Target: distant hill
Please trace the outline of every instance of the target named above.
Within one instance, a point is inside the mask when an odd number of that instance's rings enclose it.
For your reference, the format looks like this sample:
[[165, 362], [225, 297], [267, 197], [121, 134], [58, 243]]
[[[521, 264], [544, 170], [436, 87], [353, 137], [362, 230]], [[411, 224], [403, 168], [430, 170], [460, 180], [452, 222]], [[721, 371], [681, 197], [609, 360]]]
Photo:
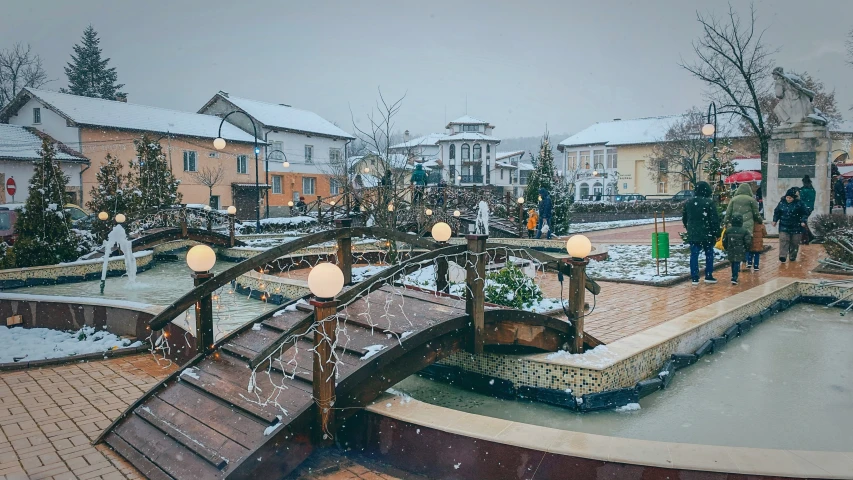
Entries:
[[[500, 152], [509, 151], [523, 150], [527, 153], [524, 158], [528, 160], [530, 159], [529, 153], [538, 154], [541, 141], [541, 136], [532, 136], [530, 137], [523, 137], [507, 138], [501, 139], [501, 143], [497, 148]], [[568, 134], [560, 134], [550, 133], [549, 138], [553, 149], [556, 150], [556, 145], [570, 135]]]

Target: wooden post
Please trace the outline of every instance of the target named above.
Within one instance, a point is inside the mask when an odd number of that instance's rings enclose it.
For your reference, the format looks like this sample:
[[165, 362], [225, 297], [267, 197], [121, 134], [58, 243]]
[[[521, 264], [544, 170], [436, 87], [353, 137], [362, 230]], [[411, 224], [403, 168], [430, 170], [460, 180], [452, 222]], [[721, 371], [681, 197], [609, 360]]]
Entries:
[[486, 265], [486, 243], [487, 235], [477, 234], [470, 234], [466, 236], [468, 244], [468, 257], [466, 263], [467, 276], [466, 281], [466, 313], [471, 317], [472, 331], [469, 351], [473, 353], [483, 353], [484, 339], [483, 333], [484, 327], [484, 306], [485, 298], [484, 289]]
[[188, 235], [187, 218], [187, 214], [186, 207], [182, 205], [180, 213], [180, 222], [181, 232], [182, 238], [186, 238]]
[[519, 234], [519, 238], [525, 238], [526, 229], [524, 219], [524, 205], [520, 203], [518, 206], [518, 218]]
[[[352, 284], [352, 264], [353, 260], [352, 251], [352, 241], [348, 230], [347, 235], [337, 240], [337, 265], [342, 270], [344, 277], [344, 284], [348, 285]], [[343, 229], [351, 229], [351, 219], [337, 219], [335, 222], [336, 228]]]
[[[436, 259], [436, 292], [449, 293], [448, 273], [449, 273], [448, 261], [446, 257], [443, 256]], [[439, 242], [439, 249], [449, 246], [447, 242]]]
[[582, 353], [584, 340], [583, 336], [584, 324], [585, 288], [586, 278], [585, 269], [589, 262], [587, 259], [575, 259], [573, 258], [566, 261], [571, 265], [571, 269], [569, 287], [569, 311], [574, 327], [574, 338], [571, 347], [571, 353]]
[[[206, 353], [212, 350], [214, 342], [212, 294], [208, 294], [203, 297], [195, 304], [197, 353]], [[196, 273], [191, 274], [195, 284], [193, 285], [197, 287], [214, 277], [213, 273]]]
[[231, 214], [229, 214], [229, 237], [230, 247], [234, 247], [236, 242], [235, 239], [235, 215]]
[[314, 308], [314, 319], [317, 324], [313, 343], [314, 347], [312, 376], [313, 398], [317, 406], [318, 415], [316, 425], [315, 440], [319, 443], [331, 443], [334, 438], [334, 413], [333, 408], [335, 401], [335, 361], [333, 357], [333, 351], [336, 338], [336, 320], [337, 300], [313, 299], [309, 302]]

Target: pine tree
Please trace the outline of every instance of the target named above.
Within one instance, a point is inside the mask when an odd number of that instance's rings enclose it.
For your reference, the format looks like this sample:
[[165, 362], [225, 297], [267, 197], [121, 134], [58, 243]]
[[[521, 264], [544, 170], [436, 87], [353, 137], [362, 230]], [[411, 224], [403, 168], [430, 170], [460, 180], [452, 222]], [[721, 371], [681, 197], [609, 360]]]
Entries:
[[539, 155], [533, 158], [534, 169], [528, 178], [528, 183], [525, 192], [525, 199], [529, 202], [537, 201], [539, 194], [539, 189], [544, 188], [550, 192], [553, 193], [555, 171], [554, 158], [547, 131], [541, 141]]
[[572, 202], [572, 197], [570, 193], [570, 187], [567, 183], [564, 177], [560, 177], [554, 182], [554, 186], [550, 193], [551, 193], [553, 207], [552, 216], [553, 230], [552, 234], [557, 235], [564, 235], [569, 232], [570, 220], [570, 209]]
[[[105, 163], [101, 165], [97, 174], [97, 183], [90, 191], [91, 200], [87, 202], [87, 207], [95, 213], [107, 212], [110, 218], [114, 218], [116, 214], [121, 213], [125, 215], [130, 222], [134, 217], [133, 207], [135, 202], [132, 191], [130, 174], [124, 174], [122, 162], [108, 153], [105, 159]], [[103, 242], [109, 233], [111, 226], [109, 222], [95, 221], [91, 230], [98, 242]]]
[[139, 139], [134, 141], [138, 157], [130, 163], [131, 169], [128, 182], [133, 188], [132, 194], [131, 211], [139, 213], [149, 209], [176, 205], [182, 201], [182, 195], [177, 191], [180, 181], [175, 178], [166, 160], [160, 144], [151, 140], [146, 134]]
[[45, 139], [40, 152], [42, 159], [36, 162], [34, 173], [29, 182], [29, 193], [24, 209], [17, 218], [16, 227], [19, 236], [14, 246], [15, 261], [18, 267], [26, 267], [48, 265], [74, 260], [77, 256], [77, 237], [72, 230], [70, 217], [63, 208], [65, 201], [68, 178], [62, 171], [60, 164], [55, 159], [55, 147], [49, 140]]
[[113, 100], [118, 96], [124, 95], [120, 90], [125, 84], [117, 84], [117, 75], [115, 67], [108, 67], [109, 58], [101, 59], [102, 50], [99, 46], [100, 41], [94, 28], [90, 25], [84, 31], [81, 43], [76, 44], [73, 48], [74, 52], [71, 56], [72, 61], [67, 63], [65, 70], [69, 84], [67, 89], [61, 89], [62, 92], [76, 95]]

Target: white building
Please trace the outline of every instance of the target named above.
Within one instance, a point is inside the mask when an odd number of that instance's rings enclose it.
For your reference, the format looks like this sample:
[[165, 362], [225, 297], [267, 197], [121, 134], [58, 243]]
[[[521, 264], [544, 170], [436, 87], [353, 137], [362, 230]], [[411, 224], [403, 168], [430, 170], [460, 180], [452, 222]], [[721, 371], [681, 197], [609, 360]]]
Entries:
[[528, 177], [533, 168], [531, 164], [522, 161], [525, 153], [522, 149], [518, 151], [504, 152], [495, 152], [495, 162], [490, 175], [491, 180], [493, 185], [503, 187], [505, 191], [511, 192], [514, 197], [519, 195], [523, 191], [527, 184]]
[[[89, 160], [56, 140], [32, 128], [15, 125], [0, 124], [0, 189], [0, 204], [7, 203], [25, 203], [28, 197], [28, 186], [34, 172], [34, 163], [42, 158], [39, 152], [42, 146], [42, 138], [46, 137], [56, 143], [56, 160], [60, 161], [62, 170], [68, 178], [66, 190], [71, 203], [79, 203], [81, 188], [81, 167], [89, 165]], [[9, 179], [13, 179], [16, 186], [16, 192], [14, 196], [6, 194], [6, 183]]]
[[[257, 135], [270, 144], [262, 151], [261, 162], [268, 160], [271, 190], [270, 205], [283, 206], [290, 200], [297, 200], [300, 195], [312, 196], [317, 195], [325, 197], [338, 194], [341, 186], [332, 181], [331, 176], [345, 163], [347, 144], [356, 138], [313, 112], [294, 108], [289, 105], [263, 102], [234, 96], [220, 91], [200, 109], [198, 113], [222, 116], [239, 109], [251, 116], [258, 128]], [[253, 133], [252, 121], [238, 113], [228, 116], [227, 121], [249, 133]], [[289, 165], [284, 167], [285, 156]]]

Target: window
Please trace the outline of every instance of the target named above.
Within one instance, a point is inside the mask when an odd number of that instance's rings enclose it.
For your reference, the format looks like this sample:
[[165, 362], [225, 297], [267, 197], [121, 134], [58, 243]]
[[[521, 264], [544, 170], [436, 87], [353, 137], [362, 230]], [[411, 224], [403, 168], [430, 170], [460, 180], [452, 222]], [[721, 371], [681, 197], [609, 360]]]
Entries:
[[453, 144], [451, 144], [449, 148], [449, 159], [451, 160], [455, 160], [456, 156], [456, 152], [455, 145]]
[[572, 171], [576, 169], [577, 167], [577, 153], [575, 152], [567, 152], [566, 155], [566, 160], [567, 170]]
[[490, 153], [490, 144], [487, 144], [486, 151], [486, 153]]
[[579, 152], [580, 164], [583, 168], [589, 169], [590, 167], [590, 152], [588, 151], [581, 151], [583, 152]]
[[336, 195], [340, 194], [340, 187], [338, 182], [337, 179], [332, 178], [331, 180], [330, 178], [330, 195]]
[[462, 131], [465, 132], [479, 132], [480, 130], [480, 126], [478, 125], [463, 125], [462, 127]]
[[589, 185], [585, 184], [582, 184], [580, 188], [580, 199], [586, 199], [589, 195]]
[[245, 155], [237, 155], [237, 174], [248, 174], [248, 157]]
[[337, 148], [330, 148], [329, 151], [329, 160], [331, 164], [340, 164], [342, 157], [341, 153], [341, 149]]
[[292, 196], [294, 204], [299, 201], [300, 193], [299, 191], [294, 191]]
[[473, 161], [477, 161], [481, 160], [481, 147], [479, 144], [475, 144], [473, 148]]
[[220, 208], [220, 197], [219, 195], [215, 195], [210, 197], [210, 205], [213, 210], [219, 210]]
[[617, 169], [617, 149], [607, 149], [607, 169]]
[[272, 193], [275, 194], [281, 194], [282, 192], [282, 177], [280, 176], [273, 176], [272, 179]]
[[184, 171], [189, 172], [193, 172], [197, 171], [197, 152], [193, 151], [183, 151], [183, 163]]
[[279, 161], [283, 161], [284, 157], [282, 153], [283, 151], [283, 141], [274, 141], [273, 144], [273, 152], [270, 156], [271, 159], [274, 159]]
[[501, 168], [500, 171], [500, 179], [503, 180], [504, 178], [504, 169]]
[[659, 160], [659, 172], [662, 173], [667, 173], [668, 171], [668, 160]]
[[593, 153], [593, 162], [595, 170], [604, 170], [604, 165], [605, 157], [604, 150], [595, 150]]
[[662, 181], [658, 183], [658, 187], [657, 192], [659, 194], [666, 194], [667, 192], [667, 185], [666, 181]]
[[692, 190], [691, 186], [689, 181], [683, 181], [682, 184], [682, 190]]
[[304, 196], [305, 195], [315, 195], [316, 179], [313, 177], [303, 177], [302, 186]]
[[313, 162], [313, 146], [311, 145], [305, 145], [304, 149], [304, 153], [305, 163], [308, 164], [312, 164]]
[[602, 195], [603, 191], [603, 186], [601, 183], [597, 182], [593, 185], [593, 193], [596, 197], [600, 197]]
[[33, 108], [33, 124], [40, 124], [41, 122], [41, 115], [40, 108]]
[[461, 160], [465, 161], [470, 159], [470, 148], [468, 144], [463, 144], [461, 147]]

